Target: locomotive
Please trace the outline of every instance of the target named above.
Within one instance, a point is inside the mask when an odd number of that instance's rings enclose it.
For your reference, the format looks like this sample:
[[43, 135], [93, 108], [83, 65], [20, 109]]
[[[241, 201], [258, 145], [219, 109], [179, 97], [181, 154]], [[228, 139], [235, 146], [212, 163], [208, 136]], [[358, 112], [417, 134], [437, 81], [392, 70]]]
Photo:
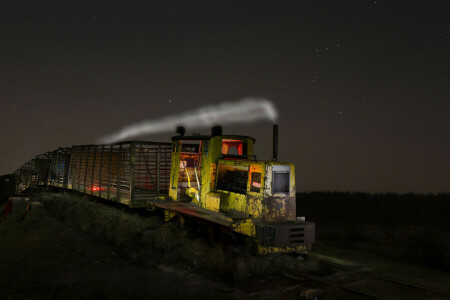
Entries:
[[314, 224], [296, 216], [295, 168], [293, 164], [277, 161], [278, 126], [274, 124], [273, 139], [273, 159], [268, 161], [257, 160], [253, 150], [256, 139], [249, 136], [231, 135], [224, 135], [220, 126], [213, 127], [210, 135], [193, 134], [186, 137], [184, 127], [178, 127], [176, 136], [172, 137], [172, 143], [165, 143], [134, 141], [100, 145], [80, 145], [59, 149], [38, 155], [5, 179], [0, 179], [1, 190], [20, 192], [34, 186], [52, 186], [76, 191], [109, 200], [132, 208], [163, 212], [166, 222], [176, 218], [181, 227], [186, 220], [199, 222], [215, 226], [223, 232], [229, 232], [246, 238], [254, 248], [256, 253], [262, 255], [272, 253], [304, 253], [310, 249], [315, 240], [315, 228]]

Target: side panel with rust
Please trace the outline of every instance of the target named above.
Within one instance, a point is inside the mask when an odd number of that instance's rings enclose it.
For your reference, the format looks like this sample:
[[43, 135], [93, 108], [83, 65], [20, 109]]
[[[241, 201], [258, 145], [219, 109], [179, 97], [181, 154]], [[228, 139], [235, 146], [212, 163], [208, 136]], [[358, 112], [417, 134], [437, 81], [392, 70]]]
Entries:
[[[294, 221], [296, 218], [296, 199], [295, 176], [295, 169], [294, 165], [271, 162], [267, 167], [265, 179], [264, 196], [262, 207], [262, 221], [267, 222]], [[284, 166], [289, 167], [290, 176], [289, 177], [289, 193], [273, 193], [273, 173], [277, 166]]]

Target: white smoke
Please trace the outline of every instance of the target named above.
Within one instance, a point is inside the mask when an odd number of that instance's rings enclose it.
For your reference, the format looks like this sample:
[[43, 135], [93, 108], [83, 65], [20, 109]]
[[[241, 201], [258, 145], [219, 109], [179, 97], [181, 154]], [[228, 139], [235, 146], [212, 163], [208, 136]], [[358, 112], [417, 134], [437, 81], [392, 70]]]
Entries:
[[277, 120], [278, 114], [272, 102], [268, 100], [260, 98], [247, 98], [232, 103], [226, 102], [213, 106], [206, 106], [183, 114], [170, 116], [155, 120], [147, 120], [132, 124], [126, 126], [117, 132], [99, 139], [99, 143], [112, 143], [146, 134], [152, 134], [170, 132], [174, 132], [177, 126], [183, 126], [187, 129], [195, 129], [206, 128], [218, 125], [222, 125], [242, 123], [248, 123], [260, 120], [268, 120], [274, 122]]

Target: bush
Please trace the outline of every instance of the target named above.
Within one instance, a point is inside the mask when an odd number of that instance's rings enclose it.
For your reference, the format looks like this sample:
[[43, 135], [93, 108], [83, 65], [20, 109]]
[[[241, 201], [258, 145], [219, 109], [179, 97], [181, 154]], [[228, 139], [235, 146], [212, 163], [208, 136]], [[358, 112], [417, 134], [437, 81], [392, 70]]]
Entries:
[[90, 232], [107, 240], [118, 246], [131, 241], [139, 239], [144, 231], [158, 227], [158, 221], [156, 217], [148, 218], [133, 214], [127, 214], [113, 207], [109, 207], [105, 205], [83, 199], [72, 195], [52, 194], [43, 194], [40, 198], [49, 212], [56, 217], [66, 225], [78, 228], [85, 232]]

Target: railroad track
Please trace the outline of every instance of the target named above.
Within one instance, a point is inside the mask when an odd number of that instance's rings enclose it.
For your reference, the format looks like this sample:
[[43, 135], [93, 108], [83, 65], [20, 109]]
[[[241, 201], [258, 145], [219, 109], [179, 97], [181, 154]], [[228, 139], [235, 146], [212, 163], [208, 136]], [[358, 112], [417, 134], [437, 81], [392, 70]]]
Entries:
[[[339, 264], [323, 259], [318, 259], [319, 263], [328, 266], [331, 272], [328, 274], [320, 276], [306, 272], [292, 269], [283, 269], [281, 273], [285, 276], [295, 280], [304, 282], [305, 280], [319, 283], [323, 285], [329, 285], [366, 298], [391, 300], [410, 299], [431, 299], [435, 300], [442, 299], [450, 299], [450, 291], [441, 289], [434, 288], [403, 280], [364, 270]], [[339, 277], [348, 277], [353, 278], [349, 283], [339, 279]]]

